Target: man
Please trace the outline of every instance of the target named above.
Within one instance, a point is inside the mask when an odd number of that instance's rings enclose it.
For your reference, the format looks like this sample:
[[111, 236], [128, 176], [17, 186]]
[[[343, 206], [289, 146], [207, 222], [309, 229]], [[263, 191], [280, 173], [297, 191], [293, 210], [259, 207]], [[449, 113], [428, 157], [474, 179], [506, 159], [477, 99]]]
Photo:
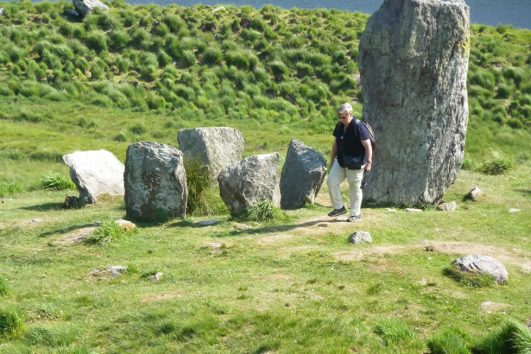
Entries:
[[[346, 178], [348, 182], [351, 207], [347, 222], [357, 222], [361, 220], [361, 211], [362, 193], [361, 186], [364, 172], [370, 172], [372, 164], [372, 147], [369, 133], [365, 125], [353, 118], [353, 110], [350, 104], [346, 103], [337, 108], [337, 113], [339, 121], [336, 125], [333, 134], [335, 138], [332, 148], [330, 163], [330, 172], [328, 178], [328, 185], [330, 196], [334, 210], [327, 215], [333, 217], [341, 215], [346, 213], [346, 209], [343, 203], [340, 189], [340, 185]], [[348, 168], [345, 163], [345, 157], [355, 157], [359, 158], [360, 166]]]

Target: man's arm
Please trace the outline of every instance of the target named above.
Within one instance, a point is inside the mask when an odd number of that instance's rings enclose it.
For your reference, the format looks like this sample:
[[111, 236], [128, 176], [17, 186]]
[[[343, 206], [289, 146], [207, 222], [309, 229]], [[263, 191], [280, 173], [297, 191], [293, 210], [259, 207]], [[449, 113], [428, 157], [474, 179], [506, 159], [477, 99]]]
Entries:
[[361, 142], [365, 150], [365, 160], [366, 162], [364, 170], [368, 173], [371, 169], [372, 165], [372, 147], [370, 139], [366, 139], [368, 140], [361, 140]]
[[332, 146], [332, 148], [330, 160], [330, 168], [331, 170], [332, 166], [337, 154], [337, 147], [335, 139], [334, 142]]

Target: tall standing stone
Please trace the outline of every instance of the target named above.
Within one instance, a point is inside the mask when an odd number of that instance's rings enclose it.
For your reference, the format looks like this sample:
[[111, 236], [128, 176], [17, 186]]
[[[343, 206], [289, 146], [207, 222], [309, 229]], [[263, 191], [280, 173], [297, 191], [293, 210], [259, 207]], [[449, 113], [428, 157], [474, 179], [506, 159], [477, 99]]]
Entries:
[[364, 199], [377, 202], [409, 205], [421, 203], [433, 203], [440, 199], [447, 187], [454, 182], [463, 160], [468, 115], [466, 83], [469, 53], [469, 9], [464, 0], [385, 0], [379, 10], [372, 15], [360, 40], [360, 70], [364, 104], [363, 116], [372, 126], [379, 140], [372, 171], [367, 177], [368, 185], [364, 192]]
[[125, 186], [125, 200], [127, 216], [134, 219], [144, 221], [161, 221], [178, 216], [185, 217], [186, 209], [188, 193], [182, 153], [178, 150], [168, 145], [148, 142], [139, 142], [129, 146], [127, 150], [124, 178]]
[[284, 209], [295, 209], [303, 207], [307, 203], [313, 204], [326, 175], [326, 161], [321, 153], [305, 145], [299, 141], [294, 139], [290, 142], [285, 162], [282, 170], [280, 186], [281, 198], [281, 207]]
[[277, 170], [279, 158], [279, 153], [277, 153], [250, 156], [225, 168], [218, 175], [218, 180], [220, 191], [220, 196], [227, 206], [232, 215], [237, 215], [242, 213], [254, 206], [263, 201], [272, 201], [274, 205], [278, 207], [280, 202], [280, 195]]
[[185, 160], [196, 160], [208, 167], [211, 173], [211, 177], [215, 179], [221, 170], [225, 167], [235, 162], [240, 161], [244, 147], [244, 141], [242, 133], [236, 129], [225, 127], [211, 127], [207, 128], [203, 128], [183, 129], [178, 132], [178, 137], [179, 148], [183, 153]]
[[90, 150], [88, 151], [77, 151], [63, 156], [63, 160], [70, 169], [70, 177], [75, 184], [80, 194], [79, 198], [82, 204], [96, 203], [98, 197], [105, 194], [113, 196], [120, 196], [124, 195], [124, 185], [123, 181], [124, 165], [110, 152], [106, 150]]

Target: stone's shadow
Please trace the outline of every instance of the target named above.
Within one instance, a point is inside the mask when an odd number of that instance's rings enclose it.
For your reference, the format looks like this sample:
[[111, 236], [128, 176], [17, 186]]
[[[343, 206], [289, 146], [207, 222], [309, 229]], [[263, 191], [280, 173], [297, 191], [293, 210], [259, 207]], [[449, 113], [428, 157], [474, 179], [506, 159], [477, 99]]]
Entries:
[[46, 203], [37, 205], [22, 207], [18, 209], [20, 209], [32, 211], [39, 211], [44, 212], [52, 210], [62, 210], [63, 208], [63, 203], [61, 202], [53, 202], [49, 203]]
[[518, 192], [524, 194], [531, 195], [531, 190], [521, 189], [516, 189], [513, 191]]
[[44, 232], [38, 235], [38, 237], [46, 237], [57, 234], [65, 234], [75, 230], [84, 228], [88, 227], [92, 227], [97, 226], [93, 223], [86, 223], [88, 224], [74, 225], [59, 229]]
[[[238, 236], [248, 234], [261, 234], [277, 232], [284, 232], [292, 230], [299, 228], [314, 226], [319, 224], [336, 223], [342, 223], [346, 222], [345, 220], [331, 219], [325, 219], [323, 220], [315, 220], [293, 225], [271, 225], [262, 227], [245, 229], [246, 230], [237, 230], [231, 231], [227, 234], [230, 236]], [[220, 233], [218, 234], [214, 234], [213, 237], [226, 237], [227, 233]]]
[[218, 226], [224, 222], [224, 220], [219, 220], [219, 223], [215, 225], [204, 225], [199, 222], [194, 222], [187, 220], [182, 220], [175, 222], [165, 225], [168, 227], [181, 227], [200, 228], [206, 228], [214, 226]]

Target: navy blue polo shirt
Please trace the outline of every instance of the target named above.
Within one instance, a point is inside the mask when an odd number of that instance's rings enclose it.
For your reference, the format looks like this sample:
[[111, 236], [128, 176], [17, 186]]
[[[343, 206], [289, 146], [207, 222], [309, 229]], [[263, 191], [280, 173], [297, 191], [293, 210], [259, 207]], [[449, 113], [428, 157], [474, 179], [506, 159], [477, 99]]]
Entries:
[[360, 124], [360, 122], [353, 118], [345, 131], [344, 126], [341, 122], [337, 123], [333, 133], [336, 140], [337, 153], [336, 157], [340, 166], [343, 167], [343, 155], [354, 156], [365, 156], [365, 149], [360, 141], [371, 139], [368, 130], [364, 124]]

